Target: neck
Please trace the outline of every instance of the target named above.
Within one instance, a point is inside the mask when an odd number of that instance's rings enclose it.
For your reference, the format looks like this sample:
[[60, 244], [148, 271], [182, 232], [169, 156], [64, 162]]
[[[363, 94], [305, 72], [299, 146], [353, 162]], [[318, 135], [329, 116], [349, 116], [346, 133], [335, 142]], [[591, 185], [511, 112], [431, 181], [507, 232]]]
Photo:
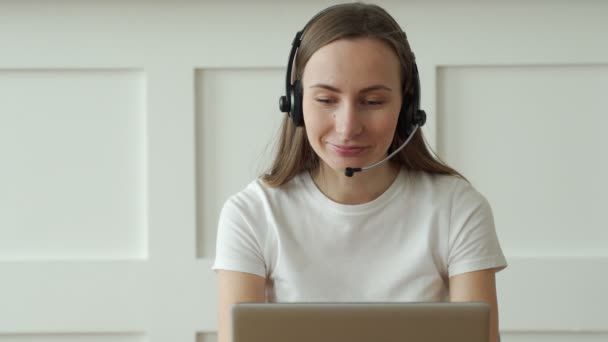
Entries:
[[367, 203], [372, 201], [378, 197], [390, 187], [399, 173], [400, 165], [389, 162], [379, 166], [371, 170], [357, 173], [352, 177], [346, 177], [343, 170], [336, 170], [332, 169], [322, 161], [320, 167], [310, 173], [312, 178], [319, 190], [332, 200], [338, 203], [351, 205]]

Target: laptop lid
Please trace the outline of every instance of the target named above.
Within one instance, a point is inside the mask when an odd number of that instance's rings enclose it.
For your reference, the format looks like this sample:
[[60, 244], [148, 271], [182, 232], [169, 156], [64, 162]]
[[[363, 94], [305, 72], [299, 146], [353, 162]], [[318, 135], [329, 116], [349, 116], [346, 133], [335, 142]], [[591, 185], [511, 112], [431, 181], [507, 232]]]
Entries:
[[489, 338], [489, 306], [485, 303], [275, 303], [235, 304], [232, 309], [232, 332], [233, 342], [386, 342], [409, 341], [432, 342], [487, 342]]

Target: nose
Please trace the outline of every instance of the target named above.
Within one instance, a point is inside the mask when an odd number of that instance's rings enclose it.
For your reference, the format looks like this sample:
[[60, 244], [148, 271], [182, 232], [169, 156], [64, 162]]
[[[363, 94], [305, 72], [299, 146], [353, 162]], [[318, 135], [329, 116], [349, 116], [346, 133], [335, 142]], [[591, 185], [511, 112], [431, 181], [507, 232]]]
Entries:
[[336, 132], [345, 140], [349, 140], [357, 136], [361, 133], [363, 129], [363, 125], [361, 120], [361, 116], [358, 112], [356, 104], [352, 104], [344, 103], [334, 114], [335, 123], [334, 123]]

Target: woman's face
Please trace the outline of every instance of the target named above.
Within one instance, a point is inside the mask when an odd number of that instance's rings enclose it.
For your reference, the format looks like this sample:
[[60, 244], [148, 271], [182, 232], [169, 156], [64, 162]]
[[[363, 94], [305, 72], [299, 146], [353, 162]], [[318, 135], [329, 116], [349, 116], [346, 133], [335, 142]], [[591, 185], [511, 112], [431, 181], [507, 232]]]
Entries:
[[368, 166], [384, 158], [392, 141], [400, 111], [402, 98], [400, 76], [400, 64], [396, 53], [385, 43], [376, 39], [364, 38], [338, 40], [324, 46], [313, 54], [306, 65], [302, 78], [303, 96], [303, 110], [307, 136], [312, 147], [325, 165], [338, 172], [343, 172], [346, 167], [363, 167]]

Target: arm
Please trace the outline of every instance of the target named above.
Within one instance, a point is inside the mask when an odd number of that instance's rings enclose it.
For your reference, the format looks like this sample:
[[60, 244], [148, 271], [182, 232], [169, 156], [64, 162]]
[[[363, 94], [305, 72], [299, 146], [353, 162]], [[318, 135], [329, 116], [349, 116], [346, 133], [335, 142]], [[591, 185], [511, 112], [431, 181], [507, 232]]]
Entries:
[[247, 273], [223, 270], [218, 270], [219, 301], [218, 314], [218, 342], [231, 342], [231, 331], [230, 322], [231, 308], [233, 304], [244, 302], [265, 302], [265, 279], [259, 276]]
[[490, 342], [499, 342], [498, 315], [498, 310], [496, 290], [495, 279], [495, 269], [488, 269], [479, 271], [464, 273], [449, 278], [450, 298], [451, 302], [486, 302], [490, 307]]

